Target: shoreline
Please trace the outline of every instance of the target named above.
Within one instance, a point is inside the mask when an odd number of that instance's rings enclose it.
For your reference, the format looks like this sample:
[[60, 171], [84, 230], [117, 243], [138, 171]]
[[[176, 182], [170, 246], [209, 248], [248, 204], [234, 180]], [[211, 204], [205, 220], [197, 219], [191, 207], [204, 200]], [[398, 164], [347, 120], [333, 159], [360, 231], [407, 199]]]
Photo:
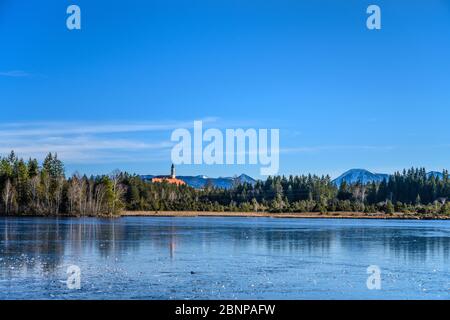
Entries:
[[303, 219], [307, 218], [334, 219], [381, 219], [422, 220], [450, 220], [450, 216], [438, 215], [423, 215], [413, 214], [395, 213], [390, 215], [382, 213], [345, 212], [336, 212], [320, 213], [316, 212], [296, 213], [280, 213], [258, 212], [223, 212], [201, 211], [123, 211], [120, 216], [125, 217], [139, 216], [140, 217], [259, 217], [282, 218], [296, 218]]
[[203, 211], [124, 211], [119, 214], [112, 216], [103, 215], [97, 216], [87, 215], [83, 216], [71, 215], [0, 215], [0, 217], [23, 218], [31, 218], [35, 217], [46, 218], [87, 218], [110, 219], [115, 219], [123, 217], [243, 217], [266, 218], [278, 218], [301, 219], [342, 219], [397, 220], [450, 220], [450, 216], [444, 215], [434, 214], [421, 215], [423, 214], [410, 214], [400, 213], [386, 214], [382, 212], [375, 213], [353, 212], [333, 212], [321, 213], [317, 212], [289, 213], [251, 212], [225, 212]]

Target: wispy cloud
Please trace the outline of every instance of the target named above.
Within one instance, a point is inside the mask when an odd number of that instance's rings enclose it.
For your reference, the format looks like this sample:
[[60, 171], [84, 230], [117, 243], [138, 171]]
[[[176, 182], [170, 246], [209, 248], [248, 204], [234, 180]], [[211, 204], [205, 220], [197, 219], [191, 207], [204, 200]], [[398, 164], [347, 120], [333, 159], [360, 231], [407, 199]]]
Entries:
[[300, 147], [284, 148], [279, 151], [282, 153], [313, 153], [331, 151], [343, 151], [347, 150], [351, 151], [351, 150], [355, 151], [359, 150], [364, 151], [362, 150], [371, 151], [369, 150], [378, 151], [388, 151], [393, 150], [397, 147], [393, 146], [388, 146], [366, 145], [323, 145], [321, 146], [312, 146]]
[[[123, 123], [65, 122], [34, 122], [14, 123], [0, 124], [0, 137], [7, 137], [46, 136], [100, 134], [129, 133], [166, 131], [178, 128], [191, 128], [193, 125], [193, 121], [171, 121], [169, 122], [145, 122]], [[217, 118], [206, 118], [201, 120], [205, 123], [217, 122]]]
[[9, 77], [30, 77], [31, 75], [31, 74], [22, 70], [13, 70], [9, 71], [0, 71], [0, 76]]
[[[193, 121], [171, 121], [152, 123], [146, 122], [120, 123], [43, 122], [9, 123], [0, 124], [0, 154], [6, 154], [13, 150], [22, 157], [33, 157], [41, 159], [49, 152], [57, 152], [60, 158], [68, 163], [104, 163], [150, 161], [170, 158], [170, 150], [173, 144], [170, 140], [170, 132], [175, 129], [192, 127]], [[216, 121], [215, 117], [202, 120], [207, 123]]]

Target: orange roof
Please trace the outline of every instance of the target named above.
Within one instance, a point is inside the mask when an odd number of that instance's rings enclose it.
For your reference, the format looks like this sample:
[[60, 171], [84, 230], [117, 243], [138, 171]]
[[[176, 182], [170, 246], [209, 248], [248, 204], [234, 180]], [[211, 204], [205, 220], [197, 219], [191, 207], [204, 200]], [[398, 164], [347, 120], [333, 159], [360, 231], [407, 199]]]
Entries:
[[182, 180], [175, 178], [152, 178], [152, 182], [157, 182], [159, 183], [166, 182], [170, 184], [183, 185], [187, 184]]

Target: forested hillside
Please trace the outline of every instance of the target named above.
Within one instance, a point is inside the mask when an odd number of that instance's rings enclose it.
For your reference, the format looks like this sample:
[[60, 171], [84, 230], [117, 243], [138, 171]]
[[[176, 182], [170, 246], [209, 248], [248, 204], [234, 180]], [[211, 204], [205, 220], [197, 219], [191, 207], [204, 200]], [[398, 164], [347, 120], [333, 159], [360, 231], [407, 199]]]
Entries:
[[199, 190], [186, 186], [178, 186], [165, 183], [153, 183], [142, 180], [140, 176], [118, 172], [108, 175], [86, 177], [75, 174], [69, 177], [65, 176], [63, 163], [55, 155], [49, 154], [41, 165], [34, 159], [24, 160], [19, 158], [12, 152], [9, 156], [0, 159], [0, 215], [45, 215], [110, 216], [119, 215], [122, 210], [183, 211], [302, 212], [336, 212], [340, 211], [375, 212], [384, 212], [388, 214], [395, 212], [426, 214], [450, 214], [450, 202], [445, 201], [450, 198], [450, 182], [448, 172], [443, 170], [442, 176], [427, 174], [424, 168], [414, 168], [396, 173], [387, 180], [365, 184], [358, 182], [349, 185], [344, 181], [338, 188], [328, 176], [303, 175], [286, 177], [282, 176], [270, 177], [264, 181], [259, 181], [255, 184], [242, 184], [230, 189], [223, 189], [208, 187]]

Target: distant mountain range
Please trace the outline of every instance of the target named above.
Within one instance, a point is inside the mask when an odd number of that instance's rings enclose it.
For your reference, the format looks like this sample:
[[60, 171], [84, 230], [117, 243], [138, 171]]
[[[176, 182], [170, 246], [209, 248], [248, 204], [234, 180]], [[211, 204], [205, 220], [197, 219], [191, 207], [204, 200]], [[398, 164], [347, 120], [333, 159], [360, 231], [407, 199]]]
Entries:
[[[243, 174], [236, 177], [227, 177], [211, 178], [203, 175], [195, 176], [177, 176], [177, 178], [184, 181], [188, 185], [194, 188], [199, 189], [206, 187], [208, 185], [219, 188], [229, 189], [236, 185], [247, 183], [254, 185], [257, 181], [250, 176]], [[373, 173], [364, 169], [351, 169], [332, 181], [334, 183], [339, 187], [344, 180], [349, 184], [360, 182], [365, 184], [373, 182], [381, 182], [384, 180], [388, 180], [390, 175], [382, 173]], [[442, 172], [432, 171], [427, 174], [429, 178], [432, 174], [437, 178], [443, 179], [443, 175]], [[150, 181], [155, 175], [142, 175], [141, 178], [146, 181]]]
[[[229, 189], [236, 185], [242, 184], [244, 183], [255, 184], [256, 180], [249, 176], [244, 174], [239, 175], [241, 176], [233, 177], [226, 177], [212, 178], [205, 176], [201, 175], [197, 176], [177, 176], [177, 178], [183, 181], [188, 185], [194, 188], [200, 189], [210, 185], [214, 187], [225, 189]], [[145, 181], [149, 181], [156, 176], [150, 175], [144, 175], [140, 177]]]
[[428, 178], [432, 176], [433, 174], [435, 178], [443, 179], [443, 174], [442, 172], [432, 171], [430, 172], [428, 172], [427, 175]]
[[[388, 180], [390, 175], [381, 173], [373, 173], [367, 170], [363, 169], [351, 169], [332, 181], [337, 185], [340, 186], [343, 181], [349, 184], [359, 182], [365, 183], [380, 182], [384, 180]], [[436, 178], [443, 179], [443, 172], [432, 171], [427, 173], [427, 177], [433, 176]]]
[[389, 174], [373, 173], [367, 170], [363, 169], [351, 169], [332, 181], [337, 185], [340, 186], [343, 181], [344, 181], [348, 184], [359, 182], [366, 184], [366, 183], [377, 182], [381, 182], [389, 179]]

